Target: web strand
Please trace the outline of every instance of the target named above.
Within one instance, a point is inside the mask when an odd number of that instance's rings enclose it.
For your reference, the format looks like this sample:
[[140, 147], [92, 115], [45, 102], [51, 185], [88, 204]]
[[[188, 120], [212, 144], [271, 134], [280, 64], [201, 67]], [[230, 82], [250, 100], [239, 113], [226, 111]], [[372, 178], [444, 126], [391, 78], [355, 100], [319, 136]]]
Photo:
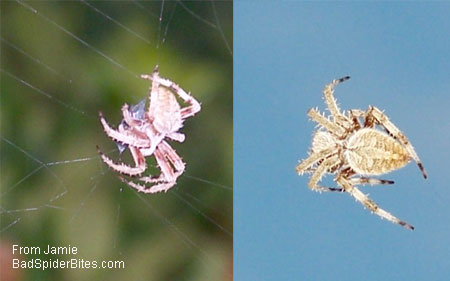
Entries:
[[78, 0], [81, 2], [85, 5], [89, 7], [96, 12], [100, 14], [118, 26], [143, 41], [149, 45], [151, 45], [151, 42], [139, 34], [122, 24], [97, 8], [87, 2], [83, 0]]
[[231, 56], [233, 55], [232, 50], [228, 41], [225, 36], [225, 34], [222, 28], [219, 18], [217, 14], [217, 12], [214, 1], [212, 0], [211, 1], [211, 3], [213, 10], [214, 15], [216, 22], [217, 27], [224, 42], [228, 51]]
[[[199, 258], [207, 265], [211, 264], [212, 263], [210, 262], [215, 260], [211, 258], [210, 259], [208, 254], [203, 250], [191, 239], [184, 233], [172, 222], [166, 217], [162, 215], [139, 193], [133, 190], [135, 195], [137, 195], [140, 200], [152, 211], [153, 215], [157, 217], [163, 223], [171, 228], [182, 240], [186, 245], [195, 249], [201, 253], [200, 257]], [[203, 256], [208, 257], [209, 263], [205, 260], [204, 260]], [[213, 263], [217, 268], [217, 265], [214, 261]]]
[[59, 29], [85, 46], [98, 54], [113, 64], [125, 71], [129, 74], [139, 79], [139, 75], [135, 73], [116, 61], [105, 54], [96, 48], [86, 42], [72, 33], [55, 22], [42, 14], [29, 5], [26, 4], [19, 0], [14, 0], [23, 6], [39, 16]]
[[14, 49], [31, 60], [42, 66], [55, 75], [58, 76], [64, 80], [69, 83], [72, 83], [72, 80], [67, 78], [59, 73], [57, 71], [41, 61], [40, 59], [35, 58], [27, 53], [23, 50], [12, 43], [1, 37], [1, 41], [8, 45], [10, 47]]
[[169, 194], [171, 194], [173, 195], [181, 201], [188, 206], [193, 210], [199, 214], [211, 223], [220, 229], [229, 236], [231, 237], [233, 236], [231, 232], [230, 231], [226, 229], [213, 219], [205, 214], [205, 213], [201, 211], [196, 207], [184, 198], [181, 196], [175, 191]]
[[178, 4], [179, 4], [190, 14], [195, 18], [206, 24], [215, 29], [217, 29], [217, 26], [213, 23], [205, 19], [204, 19], [193, 11], [186, 6], [182, 1], [178, 0], [176, 0]]
[[88, 115], [83, 111], [71, 106], [68, 104], [54, 97], [50, 94], [34, 86], [27, 82], [12, 74], [5, 70], [0, 68], [0, 71], [19, 82], [32, 89], [56, 103], [66, 108], [86, 116], [93, 117]]

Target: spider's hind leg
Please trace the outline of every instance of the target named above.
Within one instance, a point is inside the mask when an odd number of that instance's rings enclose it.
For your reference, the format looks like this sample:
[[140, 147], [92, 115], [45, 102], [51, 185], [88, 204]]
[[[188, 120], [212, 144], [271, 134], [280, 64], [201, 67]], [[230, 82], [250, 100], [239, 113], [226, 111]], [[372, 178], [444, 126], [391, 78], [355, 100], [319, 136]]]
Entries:
[[343, 177], [338, 177], [337, 180], [338, 184], [342, 186], [346, 192], [350, 193], [353, 197], [367, 208], [372, 212], [383, 218], [387, 219], [387, 220], [400, 225], [410, 230], [414, 230], [413, 226], [399, 219], [388, 212], [380, 208], [375, 202], [370, 199], [363, 193], [357, 188], [352, 185], [348, 180]]

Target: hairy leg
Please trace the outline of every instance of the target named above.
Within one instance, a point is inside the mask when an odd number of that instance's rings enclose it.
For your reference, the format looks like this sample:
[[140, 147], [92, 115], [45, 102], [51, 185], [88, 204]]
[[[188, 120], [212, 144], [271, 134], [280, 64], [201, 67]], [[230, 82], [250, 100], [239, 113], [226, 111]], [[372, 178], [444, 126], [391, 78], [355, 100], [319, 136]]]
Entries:
[[185, 138], [185, 135], [183, 133], [173, 132], [175, 133], [171, 133], [167, 135], [167, 137], [173, 140], [180, 142], [184, 142]]
[[[166, 191], [175, 185], [176, 181], [175, 173], [170, 165], [167, 161], [163, 152], [158, 145], [158, 147], [154, 152], [155, 158], [157, 161], [158, 165], [161, 170], [161, 174], [157, 177], [147, 176], [139, 178], [139, 181], [146, 183], [146, 184], [140, 184], [136, 182], [131, 181], [119, 176], [120, 180], [140, 192], [147, 193], [156, 193]], [[154, 185], [146, 185], [148, 183], [152, 183]]]
[[322, 159], [334, 153], [335, 153], [334, 149], [329, 149], [316, 153], [312, 152], [307, 159], [305, 159], [300, 163], [296, 166], [296, 170], [299, 175], [303, 175], [305, 172], [309, 172], [312, 165], [313, 165]]
[[309, 110], [308, 110], [307, 114], [311, 119], [312, 120], [316, 122], [332, 134], [338, 136], [342, 136], [345, 132], [345, 128], [341, 127], [330, 121], [325, 117], [316, 109], [311, 109]]
[[344, 127], [348, 127], [348, 123], [350, 123], [350, 122], [347, 117], [340, 113], [340, 110], [337, 104], [336, 100], [333, 95], [334, 93], [334, 88], [339, 84], [349, 79], [351, 77], [347, 76], [342, 78], [334, 80], [330, 83], [331, 84], [326, 85], [323, 91], [325, 102], [328, 107], [329, 110], [334, 119], [334, 121]]
[[375, 185], [381, 185], [394, 184], [394, 181], [381, 179], [364, 177], [360, 177], [356, 178], [352, 178], [348, 180], [352, 185], [362, 185], [366, 184]]
[[317, 168], [314, 172], [309, 181], [308, 184], [311, 190], [321, 192], [340, 192], [344, 191], [340, 188], [334, 188], [319, 186], [318, 183], [321, 180], [322, 176], [326, 173], [328, 169], [334, 166], [339, 163], [339, 160], [337, 156], [333, 156], [323, 161]]
[[337, 177], [337, 183], [344, 188], [345, 191], [349, 193], [358, 201], [371, 211], [373, 213], [392, 222], [400, 225], [410, 230], [414, 230], [413, 226], [399, 219], [388, 212], [380, 208], [375, 202], [370, 199], [363, 193], [358, 189], [351, 184], [348, 180], [343, 177]]
[[99, 154], [102, 159], [109, 167], [115, 171], [125, 175], [132, 176], [136, 176], [142, 174], [146, 169], [147, 168], [145, 158], [140, 151], [140, 150], [135, 147], [129, 146], [130, 151], [132, 155], [133, 159], [135, 163], [135, 167], [132, 167], [127, 165], [123, 163], [116, 163], [114, 162], [100, 151], [99, 147], [97, 145], [97, 149]]
[[131, 133], [132, 132], [128, 132], [125, 130], [121, 130], [119, 131], [112, 129], [104, 118], [101, 112], [99, 112], [99, 114], [100, 120], [105, 132], [109, 137], [115, 141], [132, 146], [140, 148], [145, 147], [150, 147], [151, 145], [151, 141], [147, 138], [142, 138], [139, 136], [134, 137]]
[[[121, 177], [118, 178], [122, 181], [140, 192], [149, 193], [165, 192], [175, 185], [177, 179], [184, 171], [185, 165], [181, 159], [176, 153], [170, 146], [167, 142], [163, 141], [158, 146], [154, 153], [155, 157], [160, 168], [161, 172], [160, 176], [156, 177], [148, 176], [139, 178], [139, 182], [140, 181], [147, 183], [154, 183], [154, 185], [147, 186], [131, 181], [129, 181]], [[172, 166], [175, 168], [174, 170]]]

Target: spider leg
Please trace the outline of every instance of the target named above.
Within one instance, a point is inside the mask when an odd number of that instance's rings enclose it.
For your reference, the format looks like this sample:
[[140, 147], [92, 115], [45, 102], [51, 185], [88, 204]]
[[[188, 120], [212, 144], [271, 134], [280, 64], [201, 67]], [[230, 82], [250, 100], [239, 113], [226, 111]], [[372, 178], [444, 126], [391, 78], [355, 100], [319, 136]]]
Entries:
[[357, 130], [361, 128], [364, 124], [361, 124], [359, 118], [363, 118], [365, 121], [365, 112], [361, 110], [357, 109], [351, 109], [353, 110], [349, 110], [349, 117], [352, 119], [353, 123], [354, 130]]
[[154, 185], [150, 187], [136, 183], [132, 181], [127, 180], [124, 178], [120, 176], [117, 177], [124, 183], [135, 189], [139, 192], [150, 194], [166, 191], [172, 187], [175, 183], [162, 183]]
[[168, 134], [167, 137], [173, 140], [180, 142], [184, 142], [185, 138], [185, 135], [181, 133], [175, 132]]
[[353, 109], [349, 110], [350, 114], [353, 116], [360, 118], [365, 118], [366, 116], [366, 112], [362, 110], [358, 109]]
[[[162, 141], [158, 147], [158, 154], [154, 156], [156, 156], [159, 164], [161, 168], [162, 173], [158, 181], [175, 182], [178, 177], [184, 172], [185, 168], [185, 164], [175, 151], [166, 141]], [[170, 163], [170, 164], [165, 160], [167, 159]]]
[[327, 149], [320, 152], [315, 153], [311, 153], [307, 159], [305, 159], [300, 163], [296, 166], [296, 170], [299, 175], [303, 175], [306, 172], [311, 172], [311, 166], [315, 164], [317, 162], [334, 153], [334, 149]]
[[166, 141], [162, 141], [159, 147], [164, 154], [172, 164], [174, 167], [176, 172], [175, 173], [176, 177], [177, 177], [183, 173], [185, 169], [185, 164], [180, 157], [175, 151]]
[[394, 184], [394, 181], [381, 179], [364, 177], [359, 177], [357, 178], [353, 178], [349, 179], [349, 182], [353, 185], [362, 185], [366, 184], [375, 185], [381, 185]]
[[[122, 177], [119, 177], [120, 180], [139, 191], [140, 192], [149, 193], [166, 192], [172, 187], [176, 184], [176, 180], [184, 171], [185, 165], [181, 159], [176, 153], [168, 144], [167, 142], [163, 141], [157, 148], [154, 152], [155, 157], [159, 166], [161, 170], [161, 175], [158, 177], [153, 177], [149, 176], [140, 178], [139, 180], [146, 183], [156, 183], [151, 186], [147, 186], [127, 180]], [[175, 167], [175, 171], [167, 161], [167, 158], [174, 167]]]
[[352, 185], [351, 182], [343, 177], [338, 177], [336, 180], [339, 185], [343, 187], [346, 192], [347, 192], [367, 208], [373, 213], [392, 222], [400, 225], [410, 230], [414, 230], [413, 226], [399, 219], [388, 212], [380, 208], [375, 202], [370, 199], [363, 193], [357, 188]]
[[366, 116], [374, 118], [375, 122], [380, 125], [392, 136], [397, 140], [404, 145], [410, 156], [417, 164], [424, 178], [426, 179], [427, 175], [422, 163], [421, 162], [413, 147], [407, 138], [389, 119], [380, 109], [370, 106]]
[[155, 157], [161, 170], [161, 173], [159, 177], [154, 177], [148, 176], [140, 178], [139, 181], [147, 183], [155, 183], [154, 185], [146, 186], [126, 179], [120, 176], [119, 177], [120, 180], [135, 189], [139, 192], [148, 193], [157, 193], [162, 191], [166, 191], [172, 187], [175, 183], [175, 181], [170, 182], [167, 180], [167, 176], [171, 177], [173, 175], [173, 171], [169, 164], [165, 161], [164, 154], [160, 151], [159, 146], [154, 152]]
[[132, 115], [129, 109], [129, 105], [128, 104], [124, 104], [121, 109], [124, 120], [130, 127], [137, 127], [142, 125], [142, 120], [137, 119], [134, 117]]
[[321, 179], [323, 175], [327, 172], [329, 168], [339, 163], [340, 159], [336, 156], [327, 159], [322, 162], [317, 168], [311, 177], [309, 183], [308, 181], [308, 186], [309, 186], [311, 190], [321, 192], [340, 192], [345, 191], [341, 188], [337, 188], [323, 187], [318, 185], [318, 183]]
[[345, 129], [337, 125], [329, 120], [321, 114], [319, 112], [317, 109], [312, 109], [308, 110], [307, 114], [311, 119], [312, 120], [316, 122], [330, 132], [335, 135], [341, 136], [345, 133]]
[[[174, 157], [171, 152], [175, 153], [166, 142], [162, 142], [155, 151], [155, 157], [161, 170], [161, 174], [159, 178], [156, 179], [156, 182], [160, 182], [159, 183], [150, 187], [149, 192], [152, 193], [160, 192], [164, 191], [165, 192], [176, 184], [176, 180], [180, 174], [184, 171], [184, 163], [182, 163], [181, 159], [177, 156], [179, 160], [176, 164], [171, 161], [176, 161], [171, 157]], [[167, 159], [174, 165], [176, 169], [178, 168], [181, 161], [182, 171], [174, 171]], [[171, 151], [167, 150], [167, 147], [169, 147]], [[142, 179], [145, 181], [147, 179]]]
[[146, 170], [146, 163], [144, 155], [142, 154], [138, 148], [131, 146], [129, 146], [129, 148], [136, 166], [135, 167], [131, 167], [125, 164], [121, 163], [115, 163], [109, 158], [101, 152], [98, 146], [97, 145], [97, 149], [99, 154], [104, 162], [112, 169], [122, 174], [124, 174], [130, 176], [134, 176], [138, 175], [142, 173]]
[[326, 85], [323, 91], [325, 102], [328, 107], [329, 110], [334, 119], [334, 121], [345, 128], [346, 127], [345, 124], [349, 122], [348, 118], [344, 115], [340, 113], [340, 110], [337, 104], [336, 100], [333, 95], [334, 91], [334, 88], [339, 84], [351, 78], [347, 76], [339, 79], [333, 80], [330, 84]]
[[141, 78], [153, 81], [152, 82], [152, 91], [158, 91], [159, 84], [169, 89], [173, 92], [177, 94], [182, 100], [190, 105], [181, 109], [181, 117], [184, 119], [194, 115], [201, 110], [201, 106], [199, 102], [189, 94], [184, 91], [180, 86], [173, 82], [167, 79], [159, 77], [158, 66], [156, 66], [154, 71], [152, 75], [147, 75], [145, 74], [141, 75]]
[[149, 176], [140, 178], [139, 180], [148, 183], [157, 183], [154, 185], [145, 187], [148, 191], [148, 193], [154, 193], [162, 191], [166, 191], [172, 187], [175, 183], [176, 179], [175, 173], [170, 165], [167, 161], [164, 153], [161, 149], [159, 145], [155, 151], [154, 154], [159, 167], [161, 170], [161, 174], [157, 177], [153, 177]]
[[125, 134], [125, 130], [119, 131], [112, 129], [104, 118], [101, 112], [99, 112], [99, 116], [105, 132], [109, 137], [115, 141], [132, 146], [140, 148], [145, 147], [150, 147], [151, 145], [151, 141], [145, 136], [146, 137], [142, 139], [140, 135], [137, 139], [129, 135]]

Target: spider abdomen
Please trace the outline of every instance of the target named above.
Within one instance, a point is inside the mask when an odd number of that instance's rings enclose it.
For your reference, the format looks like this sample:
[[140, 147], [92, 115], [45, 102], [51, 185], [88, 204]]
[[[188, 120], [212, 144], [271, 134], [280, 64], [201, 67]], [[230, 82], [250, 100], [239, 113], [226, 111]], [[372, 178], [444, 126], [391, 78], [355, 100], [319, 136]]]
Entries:
[[181, 117], [180, 106], [175, 97], [170, 90], [160, 86], [159, 90], [159, 94], [157, 98], [157, 102], [159, 106], [154, 110], [154, 120], [153, 124], [158, 131], [165, 133], [174, 132], [181, 128], [182, 122], [181, 123], [182, 118]]
[[358, 131], [348, 138], [346, 148], [344, 155], [347, 161], [353, 170], [360, 174], [367, 175], [380, 175], [400, 168], [406, 165], [410, 161], [410, 157], [406, 149], [393, 138], [386, 134], [377, 130], [369, 128], [365, 128]]

